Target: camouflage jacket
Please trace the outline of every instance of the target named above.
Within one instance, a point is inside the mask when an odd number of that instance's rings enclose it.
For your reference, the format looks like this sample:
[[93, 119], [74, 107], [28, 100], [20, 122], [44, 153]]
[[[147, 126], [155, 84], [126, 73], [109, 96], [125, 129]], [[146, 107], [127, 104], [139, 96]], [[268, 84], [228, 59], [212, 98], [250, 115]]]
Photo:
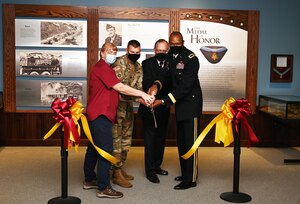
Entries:
[[[141, 64], [138, 62], [134, 63], [136, 64], [131, 64], [128, 59], [126, 53], [125, 55], [118, 57], [116, 61], [112, 66], [113, 67], [114, 67], [118, 66], [120, 69], [116, 71], [116, 75], [121, 82], [133, 88], [140, 90], [142, 90], [142, 85], [143, 73]], [[121, 100], [126, 101], [136, 101], [137, 98], [120, 94], [121, 96]]]

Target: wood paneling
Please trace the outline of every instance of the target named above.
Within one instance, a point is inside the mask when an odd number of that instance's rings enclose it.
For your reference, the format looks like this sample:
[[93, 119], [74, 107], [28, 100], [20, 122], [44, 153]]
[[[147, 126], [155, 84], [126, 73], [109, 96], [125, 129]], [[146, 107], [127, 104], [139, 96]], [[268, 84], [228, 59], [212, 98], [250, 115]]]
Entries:
[[[0, 146], [59, 146], [61, 143], [61, 136], [63, 133], [61, 129], [57, 129], [55, 133], [50, 138], [45, 141], [43, 140], [43, 136], [50, 130], [55, 123], [54, 119], [52, 117], [53, 114], [45, 113], [7, 113], [0, 109], [0, 127], [1, 131], [0, 138]], [[254, 146], [267, 147], [277, 147], [300, 146], [300, 120], [293, 120], [287, 121], [275, 118], [267, 114], [257, 111], [257, 113], [248, 118], [248, 120], [260, 141], [260, 142]], [[144, 143], [143, 136], [141, 116], [135, 113], [135, 119], [133, 135], [133, 146], [143, 146]], [[171, 114], [169, 121], [168, 134], [166, 140], [166, 146], [176, 146], [176, 127], [174, 114]], [[214, 142], [214, 134], [215, 128], [213, 128], [206, 137], [201, 145], [202, 146], [223, 146], [223, 144], [218, 144]], [[216, 115], [214, 114], [204, 114], [200, 120], [200, 130], [201, 132]], [[241, 146], [247, 147], [248, 143], [248, 136], [242, 131], [240, 136], [241, 140]], [[80, 145], [87, 145], [87, 140], [84, 134], [82, 132]]]
[[180, 12], [180, 19], [191, 20], [214, 22], [225, 24], [243, 29], [248, 30], [248, 11], [236, 10], [218, 10], [188, 9], [181, 9]]
[[159, 20], [169, 20], [169, 9], [155, 8], [136, 8], [116, 7], [99, 7], [98, 11], [99, 13], [99, 17], [102, 19], [127, 19], [138, 20], [136, 19], [143, 20], [154, 20], [152, 19]]
[[13, 5], [6, 5], [4, 4], [2, 9], [3, 15], [3, 67], [4, 89], [4, 104], [5, 110], [11, 112], [15, 112], [16, 108], [16, 98], [15, 65], [15, 19], [15, 10]]
[[36, 17], [57, 18], [86, 18], [87, 16], [87, 11], [88, 13], [87, 7], [83, 6], [66, 6], [58, 5], [60, 6], [52, 5], [29, 5], [16, 4], [15, 6], [14, 4], [15, 11], [15, 15], [18, 17]]
[[258, 56], [259, 34], [259, 12], [257, 11], [249, 11], [248, 16], [248, 44], [247, 59], [246, 90], [246, 99], [250, 102], [252, 111], [254, 113], [256, 109], [257, 84], [258, 61]]
[[[184, 19], [197, 20], [201, 20], [226, 23], [238, 27], [243, 23], [242, 28], [249, 31], [248, 40], [247, 83], [246, 95], [255, 110], [256, 98], [257, 68], [258, 54], [258, 33], [259, 11], [214, 10], [202, 9], [179, 9], [157, 8], [137, 8], [115, 7], [99, 7], [40, 5], [3, 4], [3, 34], [4, 40], [3, 44], [4, 92], [4, 110], [1, 110], [0, 116], [1, 120], [0, 127], [2, 131], [0, 138], [0, 145], [56, 145], [60, 144], [60, 139], [61, 131], [57, 130], [55, 134], [47, 141], [43, 141], [42, 137], [55, 123], [51, 116], [51, 111], [37, 110], [16, 110], [16, 84], [15, 61], [15, 18], [20, 17], [63, 18], [68, 18], [87, 19], [87, 81], [89, 81], [89, 76], [92, 66], [98, 61], [99, 35], [98, 23], [99, 19], [160, 20], [164, 20], [169, 21], [169, 32], [180, 30], [180, 20]], [[143, 144], [143, 137], [141, 127], [141, 120], [137, 114], [136, 117], [134, 132], [134, 145], [139, 145]], [[169, 132], [167, 139], [167, 145], [175, 145], [176, 129], [174, 114], [170, 117]], [[202, 116], [200, 126], [202, 130], [212, 119], [215, 115], [211, 113]], [[212, 130], [202, 144], [210, 146], [215, 146], [213, 132]], [[82, 143], [86, 144], [87, 140], [83, 137]], [[241, 144], [244, 144], [244, 137]]]

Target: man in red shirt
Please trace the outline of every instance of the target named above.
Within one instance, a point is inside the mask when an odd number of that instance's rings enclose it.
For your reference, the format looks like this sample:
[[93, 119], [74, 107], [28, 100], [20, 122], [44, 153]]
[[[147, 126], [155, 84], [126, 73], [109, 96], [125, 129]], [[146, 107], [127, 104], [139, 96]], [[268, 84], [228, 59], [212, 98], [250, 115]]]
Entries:
[[[155, 97], [121, 83], [117, 77], [114, 70], [109, 66], [116, 60], [117, 47], [111, 43], [105, 43], [101, 49], [100, 56], [101, 58], [93, 67], [91, 74], [89, 86], [89, 97], [86, 111], [93, 140], [96, 146], [111, 154], [113, 150], [112, 131], [112, 126], [116, 121], [116, 115], [119, 98], [119, 93], [135, 96], [143, 98], [147, 104], [151, 104], [155, 99]], [[91, 189], [98, 188], [97, 197], [106, 198], [119, 198], [124, 195], [120, 192], [116, 191], [111, 188], [109, 174], [110, 162], [98, 154], [98, 153], [89, 141], [85, 157], [84, 168], [85, 180], [83, 186], [84, 189]], [[94, 171], [98, 160], [97, 175]]]

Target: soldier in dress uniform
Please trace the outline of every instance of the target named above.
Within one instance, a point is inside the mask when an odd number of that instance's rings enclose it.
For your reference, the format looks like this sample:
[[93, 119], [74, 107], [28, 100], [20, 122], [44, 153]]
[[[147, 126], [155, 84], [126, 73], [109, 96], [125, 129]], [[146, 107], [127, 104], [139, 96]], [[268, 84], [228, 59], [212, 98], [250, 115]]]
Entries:
[[[180, 156], [184, 154], [191, 148], [198, 135], [198, 125], [200, 117], [202, 113], [202, 108], [203, 104], [202, 93], [198, 77], [199, 63], [198, 59], [195, 54], [184, 46], [184, 41], [181, 32], [171, 32], [169, 39], [170, 50], [168, 53], [169, 64], [172, 87], [172, 91], [161, 99], [154, 102], [153, 106], [156, 107], [160, 105], [170, 105], [175, 104], [176, 125], [177, 131], [177, 143], [179, 155], [181, 171], [181, 175], [175, 178], [176, 181], [182, 181], [173, 188], [177, 190], [195, 187], [198, 174], [198, 155], [197, 151], [189, 159], [185, 160]], [[164, 80], [160, 77], [151, 87], [149, 93], [153, 95], [165, 84]]]
[[117, 46], [121, 46], [122, 44], [122, 39], [121, 35], [116, 34], [116, 30], [115, 27], [110, 24], [106, 24], [106, 31], [108, 32], [108, 36], [105, 40], [106, 43], [112, 43]]
[[[136, 98], [120, 94], [120, 99], [117, 112], [117, 124], [114, 124], [113, 129], [113, 143], [114, 147], [113, 151], [113, 155], [117, 157], [121, 161], [113, 166], [113, 183], [114, 183], [122, 187], [128, 188], [133, 187], [129, 180], [133, 180], [134, 177], [126, 173], [123, 168], [122, 168], [127, 158], [127, 154], [131, 145], [132, 140], [133, 124], [134, 120], [133, 107], [133, 102], [138, 100]], [[120, 57], [118, 57], [116, 61], [112, 66], [115, 70], [117, 76], [121, 82], [133, 88], [140, 90], [142, 90], [142, 81], [143, 73], [141, 64], [136, 61], [140, 58], [141, 48], [140, 43], [136, 40], [130, 40], [127, 45], [126, 54]]]

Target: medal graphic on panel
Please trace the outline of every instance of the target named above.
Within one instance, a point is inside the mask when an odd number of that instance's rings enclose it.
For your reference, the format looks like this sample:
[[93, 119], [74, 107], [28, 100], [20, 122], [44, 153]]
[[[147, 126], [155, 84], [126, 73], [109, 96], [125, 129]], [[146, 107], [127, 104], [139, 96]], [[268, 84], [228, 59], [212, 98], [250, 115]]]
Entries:
[[220, 62], [227, 51], [228, 49], [226, 47], [222, 46], [204, 46], [200, 48], [200, 50], [204, 56], [210, 63], [215, 64]]

